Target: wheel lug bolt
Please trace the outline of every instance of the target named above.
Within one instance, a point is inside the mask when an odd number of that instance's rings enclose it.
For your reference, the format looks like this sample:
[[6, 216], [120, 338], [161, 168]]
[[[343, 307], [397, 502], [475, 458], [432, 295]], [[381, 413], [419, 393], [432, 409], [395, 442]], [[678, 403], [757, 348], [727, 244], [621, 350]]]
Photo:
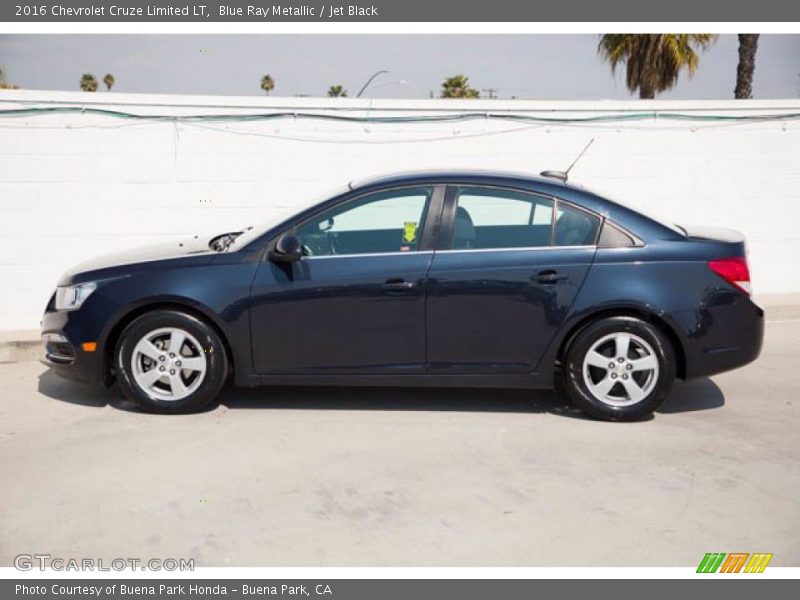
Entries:
[[627, 370], [631, 370], [633, 369], [633, 365], [629, 364], [626, 366]]
[[622, 379], [626, 380], [628, 379], [628, 375], [627, 374], [623, 374], [622, 377]]
[[611, 376], [612, 379], [616, 379], [617, 378], [617, 374], [616, 373], [612, 373]]
[[623, 363], [625, 359], [622, 357], [620, 357], [616, 360], [620, 363]]
[[169, 371], [170, 375], [175, 375], [175, 371], [176, 370], [172, 369]]
[[175, 358], [175, 354], [173, 353], [171, 353], [169, 354], [170, 358]]
[[165, 371], [165, 367], [163, 366], [162, 365], [159, 369], [159, 371], [163, 372]]
[[614, 369], [615, 368], [615, 364], [616, 363], [612, 362], [608, 364], [610, 369]]
[[181, 361], [176, 361], [176, 365], [177, 367], [181, 367], [182, 364]]
[[163, 361], [167, 358], [163, 355], [160, 355], [159, 358], [160, 361]]

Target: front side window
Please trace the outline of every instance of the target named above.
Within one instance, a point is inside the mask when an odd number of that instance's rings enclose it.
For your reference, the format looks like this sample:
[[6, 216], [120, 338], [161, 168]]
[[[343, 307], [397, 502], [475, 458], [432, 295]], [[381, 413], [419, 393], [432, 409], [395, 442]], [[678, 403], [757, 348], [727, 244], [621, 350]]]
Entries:
[[453, 230], [452, 249], [480, 249], [534, 247], [549, 246], [551, 240], [553, 212], [553, 199], [515, 191], [474, 187], [463, 187], [459, 189]]
[[322, 256], [379, 253], [410, 252], [419, 250], [423, 225], [432, 193], [430, 186], [389, 190], [367, 195], [338, 206], [314, 217], [297, 227], [296, 234], [304, 248], [304, 252], [310, 256]]

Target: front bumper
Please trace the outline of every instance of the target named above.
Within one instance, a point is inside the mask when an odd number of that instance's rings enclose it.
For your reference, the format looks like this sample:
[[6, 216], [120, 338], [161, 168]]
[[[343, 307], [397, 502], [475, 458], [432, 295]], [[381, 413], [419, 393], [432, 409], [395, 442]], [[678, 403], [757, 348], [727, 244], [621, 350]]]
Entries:
[[89, 352], [85, 351], [82, 346], [85, 342], [98, 342], [98, 330], [89, 318], [77, 311], [48, 311], [44, 315], [42, 321], [42, 340], [44, 348], [43, 363], [47, 365], [57, 374], [71, 380], [94, 383], [106, 383], [103, 347], [98, 343], [95, 351]]

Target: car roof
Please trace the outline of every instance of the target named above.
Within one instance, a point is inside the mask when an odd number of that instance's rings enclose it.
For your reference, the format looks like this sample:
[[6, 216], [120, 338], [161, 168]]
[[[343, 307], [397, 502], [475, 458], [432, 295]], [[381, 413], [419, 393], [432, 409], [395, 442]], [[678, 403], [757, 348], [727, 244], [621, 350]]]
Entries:
[[558, 187], [572, 189], [579, 189], [577, 186], [565, 183], [554, 178], [545, 178], [532, 175], [528, 173], [508, 171], [469, 169], [443, 169], [441, 170], [423, 170], [391, 173], [352, 181], [348, 184], [350, 189], [397, 184], [406, 184], [434, 182], [449, 182], [457, 180], [466, 181], [485, 181], [497, 180], [523, 182], [529, 184], [538, 184], [549, 187]]

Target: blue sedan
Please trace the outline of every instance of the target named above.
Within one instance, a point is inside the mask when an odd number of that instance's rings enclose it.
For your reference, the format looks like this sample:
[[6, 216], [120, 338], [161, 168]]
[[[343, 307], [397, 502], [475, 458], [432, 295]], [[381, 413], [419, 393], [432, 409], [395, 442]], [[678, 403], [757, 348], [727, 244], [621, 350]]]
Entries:
[[196, 411], [212, 403], [229, 377], [242, 387], [267, 384], [550, 388], [560, 383], [573, 404], [597, 419], [636, 420], [651, 414], [666, 399], [675, 379], [701, 377], [742, 366], [760, 355], [765, 314], [750, 298], [750, 279], [743, 236], [731, 230], [672, 226], [555, 178], [499, 173], [449, 171], [395, 175], [351, 185], [342, 192], [275, 225], [186, 240], [106, 257], [74, 268], [63, 276], [45, 310], [42, 333], [48, 365], [63, 375], [109, 385], [115, 380], [124, 395], [146, 410], [170, 413]]

